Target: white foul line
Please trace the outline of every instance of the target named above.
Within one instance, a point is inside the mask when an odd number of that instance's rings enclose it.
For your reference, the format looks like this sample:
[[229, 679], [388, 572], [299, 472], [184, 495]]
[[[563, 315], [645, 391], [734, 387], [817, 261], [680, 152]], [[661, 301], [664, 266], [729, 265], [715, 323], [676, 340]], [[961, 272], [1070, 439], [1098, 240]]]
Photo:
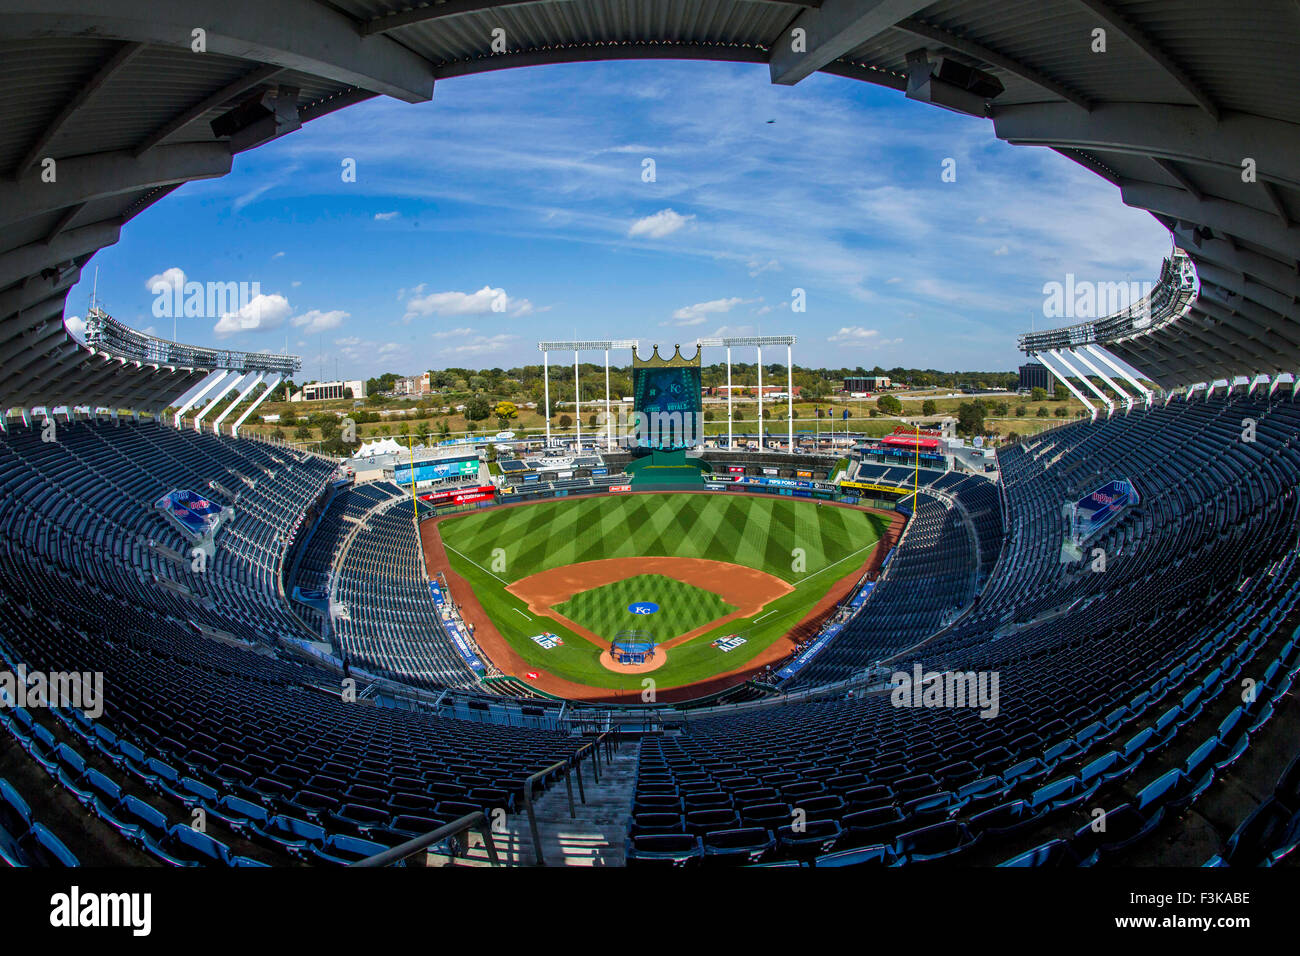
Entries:
[[488, 574], [503, 584], [507, 585], [510, 583], [501, 578], [497, 575], [480, 565], [462, 553], [448, 545], [444, 544], [444, 548], [460, 556], [480, 570]]

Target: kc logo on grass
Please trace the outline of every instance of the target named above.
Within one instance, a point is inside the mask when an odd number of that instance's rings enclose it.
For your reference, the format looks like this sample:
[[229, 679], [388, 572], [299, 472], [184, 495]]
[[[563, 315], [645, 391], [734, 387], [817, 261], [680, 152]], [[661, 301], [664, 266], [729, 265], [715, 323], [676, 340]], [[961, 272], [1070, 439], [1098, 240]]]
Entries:
[[635, 615], [650, 615], [655, 613], [660, 609], [657, 604], [650, 602], [637, 602], [628, 606], [628, 611]]

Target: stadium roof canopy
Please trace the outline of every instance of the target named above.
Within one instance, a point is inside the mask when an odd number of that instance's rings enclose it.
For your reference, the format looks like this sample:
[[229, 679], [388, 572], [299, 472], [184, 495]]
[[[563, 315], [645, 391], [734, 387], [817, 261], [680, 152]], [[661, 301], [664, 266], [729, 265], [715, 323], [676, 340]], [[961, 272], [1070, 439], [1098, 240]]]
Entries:
[[63, 300], [93, 252], [116, 241], [124, 224], [184, 182], [227, 174], [234, 154], [295, 130], [310, 120], [379, 94], [411, 102], [430, 99], [437, 79], [536, 64], [613, 59], [705, 59], [767, 63], [773, 83], [795, 84], [816, 70], [888, 87], [914, 99], [989, 118], [995, 135], [1008, 142], [1052, 148], [1115, 184], [1124, 203], [1152, 211], [1196, 264], [1199, 293], [1174, 319], [1132, 329], [1107, 347], [1166, 387], [1236, 375], [1289, 373], [1300, 369], [1300, 225], [1300, 8], [1294, 0], [939, 0], [445, 0], [429, 3], [383, 0], [0, 0], [0, 408], [64, 403], [157, 408], [212, 370], [177, 367], [76, 343], [62, 329]]

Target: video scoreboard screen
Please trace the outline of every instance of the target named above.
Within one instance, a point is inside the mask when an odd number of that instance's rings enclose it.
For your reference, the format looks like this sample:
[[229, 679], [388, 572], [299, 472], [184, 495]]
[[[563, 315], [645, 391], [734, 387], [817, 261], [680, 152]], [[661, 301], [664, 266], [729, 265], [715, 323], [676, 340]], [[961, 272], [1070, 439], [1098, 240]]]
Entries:
[[699, 443], [699, 425], [702, 413], [701, 369], [697, 366], [670, 366], [666, 367], [640, 367], [633, 370], [635, 410], [644, 416], [645, 429], [641, 436], [641, 446], [661, 450], [669, 450], [692, 447]]

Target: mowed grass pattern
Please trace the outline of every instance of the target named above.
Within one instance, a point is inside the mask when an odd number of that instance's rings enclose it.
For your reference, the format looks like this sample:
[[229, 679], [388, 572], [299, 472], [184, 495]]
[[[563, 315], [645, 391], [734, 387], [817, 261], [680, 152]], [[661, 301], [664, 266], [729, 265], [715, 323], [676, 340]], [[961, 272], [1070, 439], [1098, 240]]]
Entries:
[[[466, 579], [500, 633], [528, 665], [584, 685], [640, 693], [641, 676], [610, 671], [599, 662], [600, 648], [553, 617], [533, 614], [526, 603], [505, 590], [505, 585], [540, 571], [598, 559], [658, 556], [712, 559], [759, 569], [793, 584], [794, 591], [769, 603], [754, 617], [719, 625], [671, 649], [655, 678], [661, 688], [692, 684], [743, 666], [800, 621], [836, 581], [863, 563], [887, 526], [887, 518], [860, 510], [820, 505], [807, 499], [720, 494], [664, 493], [557, 499], [510, 508], [493, 508], [447, 519], [438, 525], [452, 567]], [[714, 638], [736, 632], [747, 634], [747, 643], [725, 655], [710, 645]], [[546, 651], [529, 638], [543, 631], [556, 632], [566, 643]], [[797, 571], [795, 549], [802, 549], [802, 571]]]
[[[714, 593], [662, 575], [644, 574], [575, 594], [567, 601], [554, 607], [554, 611], [611, 642], [620, 632], [634, 629], [647, 631], [656, 643], [662, 643], [737, 610]], [[652, 602], [658, 605], [658, 612], [646, 615], [636, 615], [628, 607], [637, 602]]]
[[[543, 570], [591, 560], [648, 556], [668, 556], [712, 559], [759, 569], [793, 583], [876, 541], [881, 533], [882, 519], [864, 512], [789, 498], [710, 494], [651, 494], [550, 500], [517, 508], [486, 510], [442, 522], [440, 530], [445, 544], [488, 571], [502, 566], [493, 549], [504, 551], [504, 570], [491, 572], [500, 579], [510, 583]], [[795, 548], [803, 550], [803, 571], [795, 571]]]

